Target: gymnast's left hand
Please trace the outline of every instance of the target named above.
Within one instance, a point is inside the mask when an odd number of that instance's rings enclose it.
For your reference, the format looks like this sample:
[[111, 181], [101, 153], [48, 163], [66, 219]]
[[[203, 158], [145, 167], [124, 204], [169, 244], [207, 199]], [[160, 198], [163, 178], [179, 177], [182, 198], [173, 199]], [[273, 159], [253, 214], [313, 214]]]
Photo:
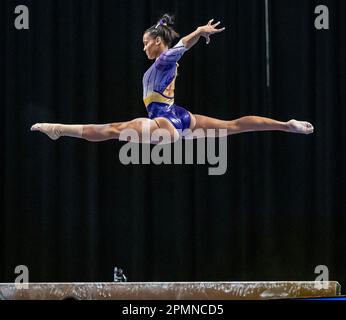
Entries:
[[206, 25], [198, 27], [197, 29], [199, 32], [201, 36], [203, 36], [206, 40], [206, 44], [209, 44], [210, 42], [210, 35], [217, 33], [219, 33], [225, 30], [225, 27], [219, 29], [215, 28], [220, 24], [220, 21], [214, 24], [213, 23], [214, 19], [211, 19]]

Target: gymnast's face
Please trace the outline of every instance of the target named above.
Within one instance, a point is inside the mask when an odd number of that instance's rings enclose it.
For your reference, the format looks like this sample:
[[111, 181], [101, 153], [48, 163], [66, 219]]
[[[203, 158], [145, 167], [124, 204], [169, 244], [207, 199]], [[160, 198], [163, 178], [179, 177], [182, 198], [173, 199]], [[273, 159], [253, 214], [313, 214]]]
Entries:
[[157, 38], [151, 37], [149, 33], [145, 33], [143, 36], [143, 43], [144, 47], [143, 50], [146, 54], [148, 58], [148, 59], [152, 60], [158, 58], [162, 51], [162, 42], [160, 37], [155, 37]]

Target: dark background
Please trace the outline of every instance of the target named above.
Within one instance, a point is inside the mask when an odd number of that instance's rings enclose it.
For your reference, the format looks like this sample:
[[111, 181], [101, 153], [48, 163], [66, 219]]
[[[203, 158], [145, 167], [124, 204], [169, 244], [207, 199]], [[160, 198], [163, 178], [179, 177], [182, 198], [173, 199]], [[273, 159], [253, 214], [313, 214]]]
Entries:
[[[270, 0], [271, 50], [271, 90], [266, 90], [264, 0], [186, 1], [138, 1], [54, 0], [12, 1], [0, 1], [0, 69], [1, 143], [0, 282], [14, 282], [14, 267], [21, 264], [29, 266], [31, 282], [76, 281], [113, 281], [113, 266], [122, 267], [130, 281], [195, 281], [314, 280], [316, 265], [328, 265], [330, 278], [346, 286], [346, 252], [344, 236], [346, 221], [344, 161], [345, 157], [346, 43], [346, 1]], [[98, 144], [70, 138], [51, 141], [45, 135], [29, 132], [31, 124], [39, 122], [82, 123], [108, 123], [146, 116], [142, 95], [142, 76], [150, 64], [142, 50], [142, 34], [165, 12], [175, 13], [177, 18], [176, 30], [183, 36], [213, 18], [221, 20], [227, 31], [213, 37], [207, 47], [203, 40], [183, 56], [180, 64], [175, 101], [195, 113], [226, 119], [252, 114], [287, 120], [293, 118], [310, 121], [315, 127], [315, 134], [307, 136], [277, 132], [247, 133], [228, 137], [228, 170], [224, 176], [208, 176], [208, 165], [122, 165], [119, 160], [119, 151], [124, 142], [109, 141]], [[19, 4], [28, 5], [30, 12], [30, 30], [17, 31], [14, 27], [14, 7]], [[320, 4], [328, 5], [330, 15], [330, 29], [319, 31], [314, 28], [315, 7]]]

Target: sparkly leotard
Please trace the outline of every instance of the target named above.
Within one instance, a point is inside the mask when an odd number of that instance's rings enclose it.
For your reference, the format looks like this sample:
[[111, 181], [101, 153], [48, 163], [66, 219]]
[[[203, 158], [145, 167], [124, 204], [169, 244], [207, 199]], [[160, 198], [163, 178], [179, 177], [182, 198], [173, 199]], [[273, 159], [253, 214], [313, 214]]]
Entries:
[[188, 111], [174, 103], [174, 96], [175, 82], [177, 74], [178, 61], [187, 50], [181, 40], [174, 47], [162, 53], [152, 66], [145, 72], [143, 79], [143, 99], [150, 119], [154, 119], [158, 117], [163, 117], [169, 120], [177, 130], [182, 130], [189, 129], [191, 119]]

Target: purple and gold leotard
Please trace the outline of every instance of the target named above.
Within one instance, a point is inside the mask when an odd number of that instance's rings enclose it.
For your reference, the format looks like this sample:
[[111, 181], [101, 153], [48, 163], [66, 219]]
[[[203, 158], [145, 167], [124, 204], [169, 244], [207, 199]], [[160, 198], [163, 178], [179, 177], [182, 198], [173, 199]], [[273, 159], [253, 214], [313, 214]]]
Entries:
[[174, 103], [174, 97], [175, 81], [177, 74], [178, 61], [187, 50], [181, 40], [174, 47], [162, 53], [152, 66], [145, 72], [143, 79], [143, 99], [150, 119], [154, 119], [158, 117], [163, 117], [169, 120], [177, 130], [182, 130], [189, 129], [191, 119], [188, 111]]

